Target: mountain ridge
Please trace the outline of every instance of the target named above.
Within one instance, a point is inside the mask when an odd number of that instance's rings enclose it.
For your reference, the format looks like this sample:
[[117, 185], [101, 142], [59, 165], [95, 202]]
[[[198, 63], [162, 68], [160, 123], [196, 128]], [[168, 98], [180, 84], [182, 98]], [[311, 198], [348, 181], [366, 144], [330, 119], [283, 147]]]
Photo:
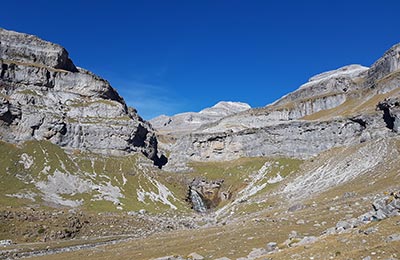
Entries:
[[[378, 103], [373, 101], [377, 97], [385, 98], [390, 97], [395, 98], [399, 96], [398, 81], [399, 83], [400, 44], [396, 44], [390, 49], [369, 68], [358, 65], [350, 65], [331, 71], [318, 74], [310, 78], [309, 82], [302, 85], [296, 90], [284, 96], [266, 107], [252, 109], [223, 117], [217, 121], [206, 124], [191, 132], [181, 136], [172, 143], [161, 145], [171, 151], [171, 159], [166, 168], [173, 170], [186, 170], [184, 162], [197, 161], [228, 160], [234, 158], [250, 156], [279, 155], [305, 158], [312, 156], [330, 148], [390, 135], [390, 129], [385, 130], [385, 123], [380, 112], [376, 111]], [[337, 132], [347, 134], [338, 137]], [[322, 118], [322, 113], [328, 113]], [[173, 131], [168, 134], [174, 136]]]
[[158, 117], [154, 118], [149, 121], [152, 125], [155, 128], [159, 131], [166, 133], [171, 132], [178, 131], [182, 133], [186, 133], [194, 130], [201, 127], [206, 124], [214, 122], [226, 116], [250, 109], [250, 105], [242, 102], [221, 101], [211, 107], [205, 108], [198, 112], [190, 112], [180, 113], [172, 116], [168, 116], [162, 115]]

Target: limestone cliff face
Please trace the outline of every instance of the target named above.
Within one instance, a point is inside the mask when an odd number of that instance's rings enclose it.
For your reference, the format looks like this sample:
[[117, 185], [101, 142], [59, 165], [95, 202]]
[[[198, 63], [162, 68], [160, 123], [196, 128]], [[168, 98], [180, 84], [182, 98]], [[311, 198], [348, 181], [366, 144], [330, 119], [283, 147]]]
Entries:
[[25, 34], [6, 30], [0, 28], [0, 36], [1, 40], [0, 45], [0, 59], [17, 62], [34, 64], [46, 66], [57, 69], [60, 69], [73, 72], [77, 72], [78, 70], [70, 59], [66, 50], [60, 46], [40, 39], [32, 35]]
[[[382, 111], [376, 111], [378, 102], [389, 96], [399, 96], [400, 74], [399, 70], [400, 66], [400, 45], [395, 45], [381, 58], [369, 68], [358, 65], [350, 65], [314, 76], [297, 90], [285, 96], [273, 103], [263, 108], [252, 109], [227, 116], [215, 122], [203, 126], [186, 135], [176, 138], [175, 142], [168, 147], [171, 151], [170, 161], [168, 167], [173, 170], [185, 169], [185, 161], [200, 161], [229, 160], [241, 157], [258, 156], [287, 156], [299, 158], [308, 158], [334, 147], [352, 145], [369, 140], [393, 135], [397, 130], [397, 112], [395, 102], [383, 104], [377, 108], [387, 112], [387, 116], [383, 115]], [[387, 118], [393, 121], [388, 126]]]
[[69, 58], [66, 50], [58, 45], [50, 43], [33, 36], [6, 30], [0, 28], [0, 132], [1, 140], [8, 142], [15, 143], [33, 139], [40, 140], [48, 140], [67, 149], [73, 149], [86, 150], [97, 153], [119, 155], [134, 152], [141, 152], [151, 159], [157, 162], [157, 140], [150, 125], [139, 116], [133, 108], [129, 108], [117, 92], [107, 81], [86, 70], [76, 67]]
[[163, 115], [150, 120], [150, 122], [155, 129], [159, 132], [165, 134], [171, 133], [175, 134], [179, 133], [182, 134], [186, 134], [191, 132], [206, 125], [217, 121], [229, 115], [248, 110], [251, 108], [248, 104], [240, 102], [231, 102], [221, 101], [212, 107], [204, 109], [199, 112], [191, 112], [183, 113], [172, 116], [167, 116]]
[[370, 86], [375, 87], [379, 84], [382, 79], [387, 78], [400, 69], [400, 43], [395, 45], [391, 48], [379, 59], [374, 63], [368, 71], [368, 80], [367, 82]]

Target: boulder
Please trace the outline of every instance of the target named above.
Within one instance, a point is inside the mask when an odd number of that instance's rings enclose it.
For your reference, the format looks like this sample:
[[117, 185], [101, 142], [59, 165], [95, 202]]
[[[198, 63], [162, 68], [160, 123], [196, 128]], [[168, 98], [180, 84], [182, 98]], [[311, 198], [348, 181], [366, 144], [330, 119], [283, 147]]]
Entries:
[[270, 252], [274, 251], [278, 249], [277, 244], [276, 242], [271, 242], [267, 243], [266, 247], [266, 251], [269, 252]]
[[189, 254], [187, 258], [193, 260], [204, 260], [205, 258], [199, 254], [195, 252], [194, 252], [190, 254]]
[[387, 127], [395, 132], [398, 133], [400, 132], [400, 97], [396, 97], [392, 98], [387, 98], [384, 100], [378, 103], [377, 108], [378, 109], [383, 111], [384, 112], [383, 117]]

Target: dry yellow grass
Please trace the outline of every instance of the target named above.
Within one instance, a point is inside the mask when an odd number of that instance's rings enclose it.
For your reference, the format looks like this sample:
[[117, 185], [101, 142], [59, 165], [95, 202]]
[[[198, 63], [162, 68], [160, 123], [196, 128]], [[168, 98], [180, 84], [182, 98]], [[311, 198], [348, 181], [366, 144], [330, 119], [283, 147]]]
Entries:
[[[376, 106], [378, 103], [386, 98], [393, 96], [398, 96], [400, 93], [400, 88], [397, 88], [387, 93], [381, 94], [372, 93], [372, 91], [368, 91], [371, 93], [363, 93], [364, 98], [355, 98], [357, 97], [347, 99], [344, 103], [334, 108], [317, 112], [306, 116], [301, 119], [305, 120], [324, 120], [332, 118], [337, 116], [346, 117], [357, 115], [361, 113], [365, 114], [374, 113], [376, 109]], [[365, 99], [365, 95], [366, 97], [370, 96], [370, 98]]]

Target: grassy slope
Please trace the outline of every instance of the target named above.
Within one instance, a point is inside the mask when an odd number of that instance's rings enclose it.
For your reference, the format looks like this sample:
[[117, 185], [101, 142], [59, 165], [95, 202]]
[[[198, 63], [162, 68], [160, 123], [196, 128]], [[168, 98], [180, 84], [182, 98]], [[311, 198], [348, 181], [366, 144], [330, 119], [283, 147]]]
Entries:
[[[382, 258], [400, 255], [398, 242], [386, 243], [384, 239], [398, 229], [399, 218], [393, 218], [380, 222], [374, 222], [365, 227], [361, 227], [348, 234], [334, 235], [321, 238], [318, 242], [305, 246], [289, 248], [283, 244], [293, 230], [301, 236], [320, 236], [323, 231], [335, 225], [337, 221], [359, 216], [371, 209], [371, 202], [374, 197], [399, 188], [397, 180], [399, 177], [400, 165], [396, 156], [389, 157], [372, 171], [344, 184], [340, 185], [300, 202], [305, 208], [294, 212], [286, 212], [291, 203], [276, 193], [288, 182], [301, 175], [307, 174], [318, 162], [341, 153], [340, 147], [305, 162], [283, 158], [245, 158], [229, 162], [207, 163], [193, 163], [194, 171], [180, 176], [161, 173], [169, 187], [175, 188], [177, 196], [184, 196], [185, 191], [179, 183], [185, 183], [185, 179], [203, 175], [210, 179], [225, 179], [224, 189], [241, 190], [256, 171], [267, 162], [271, 163], [267, 176], [256, 184], [261, 184], [278, 173], [286, 178], [282, 182], [268, 185], [245, 202], [237, 204], [229, 221], [214, 227], [159, 233], [150, 237], [99, 248], [41, 257], [43, 259], [107, 259], [118, 256], [118, 259], [148, 259], [172, 254], [186, 255], [192, 252], [196, 252], [205, 256], [209, 259], [226, 256], [232, 259], [245, 256], [254, 248], [264, 247], [266, 243], [273, 241], [278, 243], [283, 250], [268, 256], [274, 259], [290, 259], [292, 255], [300, 255], [296, 259], [313, 257], [317, 259], [329, 259], [332, 255], [335, 259], [360, 258], [372, 252], [379, 254]], [[109, 165], [99, 159], [95, 167], [99, 171], [109, 171], [114, 172], [120, 169], [125, 173], [132, 168], [129, 163], [122, 167], [114, 160]], [[366, 236], [362, 231], [369, 227], [378, 228], [379, 232]], [[394, 138], [390, 148], [400, 152], [400, 141]], [[78, 165], [88, 171], [91, 166], [78, 160]], [[347, 197], [343, 195], [347, 192], [353, 192], [354, 195]], [[303, 220], [305, 224], [297, 224], [298, 220]], [[79, 157], [85, 162], [84, 156]], [[367, 242], [361, 243], [362, 238]], [[139, 173], [129, 172], [134, 175]]]
[[[121, 259], [148, 259], [168, 255], [186, 255], [194, 251], [210, 259], [224, 256], [234, 259], [245, 256], [254, 248], [264, 247], [267, 242], [276, 241], [282, 250], [267, 256], [272, 259], [309, 259], [313, 257], [317, 259], [350, 259], [361, 259], [366, 256], [375, 254], [382, 259], [400, 256], [399, 242], [385, 242], [386, 237], [398, 232], [400, 220], [398, 216], [383, 221], [371, 223], [353, 230], [349, 233], [321, 237], [316, 243], [303, 246], [289, 248], [284, 244], [292, 230], [296, 231], [300, 237], [307, 236], [320, 236], [323, 231], [334, 226], [338, 221], [356, 217], [370, 210], [374, 197], [400, 188], [396, 180], [399, 178], [400, 166], [398, 159], [395, 155], [389, 157], [372, 171], [353, 180], [332, 188], [301, 202], [306, 208], [293, 212], [288, 212], [289, 201], [281, 201], [271, 208], [266, 205], [243, 217], [243, 210], [238, 210], [233, 216], [236, 220], [219, 226], [187, 231], [176, 231], [106, 247], [43, 257], [40, 259], [106, 259], [117, 256]], [[334, 156], [342, 151], [336, 149], [302, 164], [296, 173], [287, 177], [288, 181], [301, 174], [307, 174], [308, 164], [313, 165], [327, 156]], [[258, 194], [253, 201], [257, 202], [256, 198], [279, 198], [274, 192], [286, 185], [284, 181], [272, 189], [266, 189]], [[400, 151], [400, 141], [394, 138], [390, 148]], [[365, 236], [364, 230], [377, 227], [377, 231]], [[210, 171], [210, 166], [201, 165], [197, 170]], [[222, 165], [213, 166], [212, 169], [222, 168], [221, 172], [227, 172]], [[243, 203], [243, 207], [249, 206], [251, 210], [252, 200]], [[230, 162], [225, 167], [235, 168], [237, 164]], [[346, 192], [352, 192], [352, 196], [345, 196]], [[305, 224], [297, 224], [298, 220], [303, 220]], [[257, 163], [262, 164], [264, 160], [260, 159]]]
[[[121, 187], [121, 191], [124, 197], [121, 200], [124, 211], [137, 210], [143, 208], [149, 211], [156, 212], [163, 212], [169, 207], [159, 202], [152, 202], [147, 198], [143, 204], [137, 200], [137, 189], [141, 186], [145, 191], [157, 193], [157, 188], [151, 183], [150, 179], [156, 179], [162, 183], [166, 182], [167, 175], [150, 166], [144, 167], [138, 167], [138, 161], [144, 159], [137, 155], [119, 157], [103, 156], [92, 154], [83, 154], [76, 152], [71, 155], [66, 154], [61, 148], [46, 141], [28, 141], [20, 147], [0, 141], [0, 152], [2, 155], [0, 159], [0, 176], [1, 188], [0, 199], [2, 207], [11, 206], [31, 205], [32, 201], [13, 198], [10, 195], [29, 191], [36, 194], [35, 198], [40, 202], [40, 197], [41, 193], [31, 181], [47, 181], [48, 176], [52, 176], [56, 170], [57, 171], [77, 176], [84, 181], [90, 181], [95, 184], [104, 184], [109, 183], [113, 186], [117, 187]], [[116, 206], [110, 201], [105, 200], [93, 201], [92, 199], [98, 192], [95, 190], [81, 193], [69, 194], [61, 194], [62, 198], [75, 200], [84, 199], [83, 209], [98, 211], [117, 211]], [[33, 159], [33, 163], [29, 168], [25, 168], [21, 160], [23, 153]], [[184, 208], [180, 200], [176, 200], [178, 207]]]
[[[342, 116], [347, 117], [352, 116], [363, 113], [364, 114], [374, 113], [377, 104], [386, 98], [399, 95], [400, 92], [399, 87], [387, 93], [381, 94], [377, 94], [372, 91], [364, 91], [362, 98], [351, 98], [347, 99], [344, 103], [334, 108], [321, 111], [308, 115], [301, 119], [308, 120], [323, 120], [330, 119], [337, 116]], [[368, 96], [370, 98], [364, 98]]]
[[[224, 179], [223, 190], [227, 190], [233, 194], [232, 198], [220, 205], [220, 207], [232, 202], [239, 191], [248, 185], [251, 175], [258, 171], [266, 162], [270, 162], [273, 166], [268, 174], [268, 178], [273, 177], [279, 172], [284, 177], [293, 171], [297, 166], [284, 168], [290, 164], [298, 165], [301, 161], [282, 158], [269, 159], [265, 158], [244, 158], [229, 162], [207, 163], [193, 163], [194, 172], [179, 174], [164, 172], [149, 166], [144, 166], [147, 162], [139, 155], [120, 157], [103, 156], [75, 151], [71, 154], [67, 154], [61, 148], [46, 141], [29, 141], [19, 147], [11, 144], [0, 142], [0, 149], [1, 156], [0, 173], [1, 191], [0, 196], [1, 203], [0, 208], [2, 212], [12, 212], [21, 213], [28, 216], [28, 222], [22, 219], [4, 220], [0, 228], [0, 239], [12, 239], [17, 242], [30, 241], [40, 241], [53, 230], [58, 230], [62, 227], [68, 226], [68, 213], [59, 214], [59, 212], [68, 212], [70, 208], [46, 202], [42, 198], [44, 194], [32, 183], [40, 181], [46, 182], [48, 177], [53, 175], [55, 171], [77, 176], [83, 181], [89, 181], [99, 184], [109, 183], [113, 186], [120, 187], [123, 197], [119, 198], [120, 206], [103, 199], [94, 199], [100, 194], [96, 189], [81, 193], [77, 192], [70, 194], [59, 194], [63, 200], [83, 200], [83, 204], [75, 210], [83, 214], [82, 221], [90, 221], [90, 230], [83, 230], [80, 235], [97, 235], [107, 228], [111, 218], [115, 218], [115, 222], [122, 226], [127, 211], [136, 211], [143, 209], [155, 214], [169, 212], [173, 214], [193, 214], [189, 204], [185, 201], [187, 194], [187, 183], [194, 177], [203, 176], [209, 180]], [[137, 190], [142, 190], [148, 192], [158, 193], [154, 180], [165, 185], [175, 198], [170, 200], [178, 209], [172, 211], [169, 206], [146, 197], [144, 203], [138, 200]], [[31, 164], [25, 168], [21, 160], [23, 154], [33, 160]], [[9, 197], [16, 194], [34, 194], [30, 196], [35, 200]], [[48, 213], [43, 213], [45, 224], [40, 219], [33, 217], [43, 211]], [[105, 226], [93, 224], [97, 222], [104, 222]], [[112, 213], [110, 218], [100, 217]], [[259, 183], [264, 183], [268, 179], [261, 179]], [[130, 220], [130, 225], [137, 225]], [[54, 213], [57, 217], [50, 217]]]

